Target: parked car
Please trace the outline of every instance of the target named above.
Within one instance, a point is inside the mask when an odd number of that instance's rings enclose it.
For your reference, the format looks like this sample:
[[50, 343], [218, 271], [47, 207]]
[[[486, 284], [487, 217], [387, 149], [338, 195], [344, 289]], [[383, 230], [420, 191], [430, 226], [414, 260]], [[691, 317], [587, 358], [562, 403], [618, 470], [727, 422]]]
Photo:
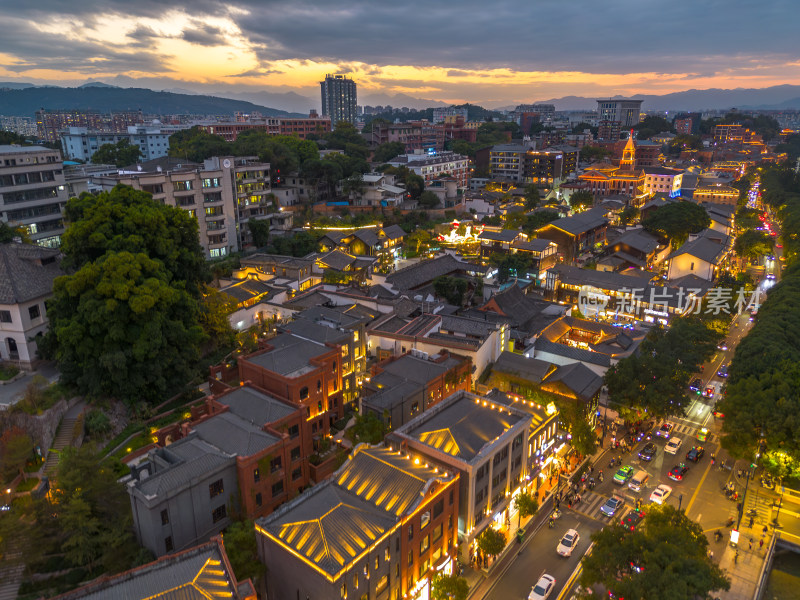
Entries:
[[632, 510], [622, 519], [621, 524], [622, 526], [631, 531], [635, 530], [636, 526], [641, 522], [645, 515], [641, 510]]
[[700, 389], [702, 385], [701, 379], [699, 378], [694, 378], [691, 382], [689, 386], [690, 391], [699, 392]]

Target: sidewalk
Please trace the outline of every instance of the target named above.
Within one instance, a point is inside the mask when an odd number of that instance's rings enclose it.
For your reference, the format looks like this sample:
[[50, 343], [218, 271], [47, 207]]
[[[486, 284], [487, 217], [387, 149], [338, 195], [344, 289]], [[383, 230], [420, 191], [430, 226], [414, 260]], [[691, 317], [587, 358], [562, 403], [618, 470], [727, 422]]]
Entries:
[[714, 593], [721, 600], [740, 600], [754, 597], [764, 565], [766, 556], [771, 543], [771, 537], [765, 537], [763, 549], [758, 547], [760, 536], [752, 535], [754, 541], [752, 550], [748, 549], [751, 531], [747, 530], [742, 532], [739, 542], [738, 560], [736, 556], [736, 551], [728, 542], [718, 564], [731, 580], [731, 586], [729, 591], [719, 591]]

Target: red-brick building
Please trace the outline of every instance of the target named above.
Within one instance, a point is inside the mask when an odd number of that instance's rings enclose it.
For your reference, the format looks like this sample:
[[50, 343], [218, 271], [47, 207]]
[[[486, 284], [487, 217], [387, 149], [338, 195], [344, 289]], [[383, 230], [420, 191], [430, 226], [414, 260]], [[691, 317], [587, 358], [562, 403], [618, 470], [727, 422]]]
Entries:
[[324, 117], [311, 117], [305, 118], [287, 118], [271, 117], [256, 121], [232, 122], [217, 122], [198, 126], [205, 132], [223, 137], [227, 142], [234, 142], [240, 134], [246, 131], [253, 130], [264, 131], [270, 135], [293, 135], [306, 140], [309, 134], [319, 134], [332, 131], [330, 118]]

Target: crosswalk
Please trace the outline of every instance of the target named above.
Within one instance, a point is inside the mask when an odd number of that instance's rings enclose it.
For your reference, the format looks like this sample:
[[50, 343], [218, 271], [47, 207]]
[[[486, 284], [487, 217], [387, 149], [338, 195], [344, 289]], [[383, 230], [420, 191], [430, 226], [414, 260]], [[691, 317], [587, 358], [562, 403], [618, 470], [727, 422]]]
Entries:
[[622, 497], [625, 501], [624, 505], [618, 509], [614, 516], [610, 518], [601, 512], [601, 508], [610, 497], [590, 491], [581, 494], [581, 501], [577, 504], [573, 504], [570, 510], [566, 504], [562, 502], [561, 507], [572, 511], [587, 517], [606, 523], [620, 522], [635, 508], [637, 499], [641, 499], [644, 507], [647, 502], [647, 498], [636, 495], [626, 488], [623, 488], [614, 494]]

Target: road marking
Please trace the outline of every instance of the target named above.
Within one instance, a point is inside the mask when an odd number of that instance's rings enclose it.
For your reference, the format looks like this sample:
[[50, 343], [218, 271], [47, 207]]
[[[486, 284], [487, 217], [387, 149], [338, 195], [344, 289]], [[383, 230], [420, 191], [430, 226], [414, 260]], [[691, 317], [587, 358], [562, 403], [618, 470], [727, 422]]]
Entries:
[[709, 462], [706, 469], [689, 502], [686, 507], [685, 513], [688, 515], [689, 511], [695, 500], [707, 476], [711, 469], [711, 463]]
[[[556, 600], [563, 600], [569, 592], [582, 571], [582, 556], [576, 568], [566, 582], [563, 587]], [[593, 541], [589, 546], [583, 556], [590, 556], [594, 543]]]

